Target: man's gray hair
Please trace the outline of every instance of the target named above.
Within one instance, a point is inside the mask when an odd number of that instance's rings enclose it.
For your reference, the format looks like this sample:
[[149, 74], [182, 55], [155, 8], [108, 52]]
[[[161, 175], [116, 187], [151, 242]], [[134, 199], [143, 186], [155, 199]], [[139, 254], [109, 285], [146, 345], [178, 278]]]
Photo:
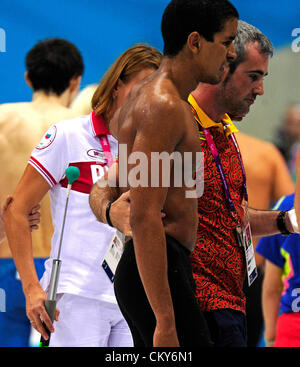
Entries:
[[272, 57], [273, 55], [274, 48], [271, 42], [260, 30], [253, 26], [239, 19], [238, 24], [237, 34], [234, 41], [235, 50], [237, 55], [237, 57], [234, 61], [230, 63], [230, 72], [233, 73], [239, 64], [245, 60], [247, 53], [247, 45], [249, 42], [253, 43], [257, 43], [260, 47], [260, 53], [268, 56]]

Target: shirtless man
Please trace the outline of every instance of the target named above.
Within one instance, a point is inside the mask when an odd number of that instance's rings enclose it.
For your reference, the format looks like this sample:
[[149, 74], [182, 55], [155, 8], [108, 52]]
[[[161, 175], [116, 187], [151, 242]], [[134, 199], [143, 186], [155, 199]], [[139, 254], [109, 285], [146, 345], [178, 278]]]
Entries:
[[[70, 42], [60, 39], [47, 39], [36, 44], [26, 55], [26, 66], [25, 81], [33, 90], [32, 102], [10, 103], [0, 105], [0, 165], [1, 169], [0, 182], [0, 203], [2, 204], [7, 196], [12, 194], [24, 170], [32, 150], [39, 142], [41, 137], [48, 129], [50, 125], [58, 121], [74, 117], [74, 113], [68, 108], [78, 91], [83, 71], [83, 63], [81, 55], [77, 48]], [[25, 312], [25, 303], [17, 273], [7, 241], [5, 239], [0, 248], [0, 261], [2, 270], [7, 274], [1, 278], [0, 287], [6, 291], [6, 298], [11, 307], [4, 313], [0, 313], [0, 346], [28, 346], [28, 340], [30, 325]], [[39, 276], [43, 274], [44, 259], [49, 256], [51, 236], [53, 231], [48, 196], [40, 204], [40, 210], [41, 216], [40, 229], [32, 234], [33, 242], [33, 255], [36, 259], [35, 263]], [[18, 304], [11, 298], [9, 290], [15, 287], [14, 292], [19, 295]], [[17, 306], [24, 309], [23, 320], [19, 318], [15, 311]], [[11, 334], [11, 322], [19, 325], [16, 333]]]
[[[210, 345], [210, 337], [202, 314], [194, 297], [192, 275], [190, 266], [189, 255], [195, 245], [197, 225], [197, 200], [185, 198], [189, 188], [185, 187], [151, 187], [151, 171], [148, 166], [148, 187], [135, 187], [129, 182], [131, 206], [130, 222], [133, 240], [126, 243], [125, 249], [115, 274], [115, 292], [121, 310], [131, 329], [135, 346], [189, 346]], [[187, 152], [197, 153], [199, 149], [198, 131], [189, 106], [186, 102], [189, 93], [201, 81], [208, 83], [218, 83], [221, 79], [227, 60], [235, 57], [232, 44], [236, 31], [238, 14], [236, 10], [228, 1], [182, 0], [174, 0], [167, 6], [162, 19], [162, 32], [164, 40], [164, 57], [160, 68], [132, 91], [124, 106], [115, 116], [117, 120], [116, 135], [120, 145], [126, 143], [128, 156], [134, 152], [144, 153], [150, 162], [151, 152], [178, 152], [182, 155]], [[97, 200], [97, 185], [89, 197], [91, 206], [96, 215], [100, 215]], [[161, 218], [161, 210], [166, 214], [165, 224]], [[174, 178], [174, 168], [171, 167], [170, 179]], [[128, 173], [136, 165], [128, 164]], [[120, 187], [121, 193], [129, 189]], [[124, 160], [121, 152], [118, 160]]]
[[[294, 185], [283, 157], [277, 148], [273, 144], [241, 132], [237, 133], [237, 138], [241, 151], [247, 176], [247, 185], [249, 193], [249, 206], [259, 209], [268, 209], [278, 200], [283, 196], [291, 195], [294, 191]], [[250, 147], [255, 147], [254, 151]]]

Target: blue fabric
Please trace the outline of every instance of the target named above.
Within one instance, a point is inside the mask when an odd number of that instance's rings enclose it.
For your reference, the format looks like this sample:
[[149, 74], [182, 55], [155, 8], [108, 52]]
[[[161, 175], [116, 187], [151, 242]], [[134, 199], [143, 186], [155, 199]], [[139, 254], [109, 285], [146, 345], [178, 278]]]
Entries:
[[[299, 312], [299, 307], [298, 302], [300, 291], [300, 237], [297, 233], [289, 236], [275, 235], [263, 238], [260, 240], [256, 247], [256, 252], [283, 270], [283, 279], [284, 289], [281, 299], [280, 312], [286, 313], [293, 312], [296, 310]], [[284, 198], [279, 205], [275, 206], [277, 210], [288, 210], [292, 208], [294, 204], [294, 193]]]
[[245, 314], [239, 311], [234, 310], [230, 309], [217, 309], [207, 312], [203, 312], [209, 328], [213, 342], [214, 342], [214, 347], [247, 347], [247, 343], [246, 338], [247, 332], [246, 319]]
[[[0, 314], [0, 347], [29, 347], [29, 341], [31, 326], [26, 314], [26, 307], [25, 300], [20, 279], [17, 275], [17, 271], [13, 259], [0, 259], [0, 284], [1, 294], [5, 296], [5, 311], [2, 307]], [[39, 279], [40, 279], [44, 272], [44, 263], [46, 259], [42, 258], [34, 259], [36, 269]]]

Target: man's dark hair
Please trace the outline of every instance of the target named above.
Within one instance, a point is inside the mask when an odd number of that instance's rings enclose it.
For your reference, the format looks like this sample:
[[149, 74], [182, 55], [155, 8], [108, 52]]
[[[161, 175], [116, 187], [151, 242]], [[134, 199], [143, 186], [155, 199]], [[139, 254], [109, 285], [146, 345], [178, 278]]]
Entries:
[[240, 17], [236, 8], [227, 0], [172, 0], [165, 9], [162, 19], [161, 25], [161, 29], [164, 42], [164, 56], [175, 56], [180, 52], [186, 43], [188, 37], [192, 32], [196, 31], [208, 41], [213, 43], [215, 34], [222, 31], [226, 22], [231, 19]]
[[57, 38], [53, 38], [40, 41], [26, 54], [26, 68], [28, 73], [28, 77], [32, 84], [34, 91], [43, 90], [46, 94], [53, 93], [59, 96], [68, 88], [71, 80], [72, 79], [83, 74], [84, 66], [82, 57], [80, 52], [74, 44], [65, 40]]
[[270, 40], [258, 29], [252, 25], [245, 22], [246, 21], [239, 20], [238, 23], [237, 34], [234, 41], [235, 51], [237, 56], [235, 60], [230, 63], [230, 72], [233, 73], [239, 64], [245, 60], [247, 56], [247, 43], [257, 43], [260, 49], [260, 53], [267, 56], [272, 57], [274, 50], [273, 46]]

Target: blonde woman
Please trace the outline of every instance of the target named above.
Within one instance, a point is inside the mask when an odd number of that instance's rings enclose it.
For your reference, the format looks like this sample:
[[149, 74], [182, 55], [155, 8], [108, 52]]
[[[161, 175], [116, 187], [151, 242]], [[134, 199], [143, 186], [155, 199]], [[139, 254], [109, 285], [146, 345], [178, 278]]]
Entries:
[[[21, 279], [26, 301], [27, 315], [35, 329], [48, 339], [46, 331], [42, 324], [42, 319], [52, 334], [49, 346], [79, 347], [132, 346], [132, 339], [129, 329], [117, 305], [112, 284], [101, 265], [104, 255], [115, 232], [113, 228], [97, 221], [89, 206], [89, 193], [93, 183], [102, 176], [118, 153], [118, 142], [110, 133], [109, 123], [116, 110], [121, 106], [134, 84], [157, 69], [161, 61], [161, 54], [154, 48], [144, 45], [136, 45], [124, 52], [109, 69], [100, 83], [92, 99], [93, 112], [89, 115], [59, 122], [48, 130], [40, 143], [32, 153], [27, 166], [13, 196], [14, 200], [8, 208], [5, 217], [5, 225], [10, 247]], [[39, 284], [34, 265], [32, 255], [31, 235], [27, 223], [27, 216], [32, 208], [50, 191], [52, 217], [54, 228], [50, 258], [46, 261], [44, 274]], [[65, 177], [65, 171], [69, 165], [77, 166], [80, 170], [80, 178], [72, 185], [61, 253], [62, 264], [57, 292], [58, 296], [55, 329], [44, 307], [50, 279], [52, 261], [57, 255], [62, 220], [65, 203], [67, 181]]]

